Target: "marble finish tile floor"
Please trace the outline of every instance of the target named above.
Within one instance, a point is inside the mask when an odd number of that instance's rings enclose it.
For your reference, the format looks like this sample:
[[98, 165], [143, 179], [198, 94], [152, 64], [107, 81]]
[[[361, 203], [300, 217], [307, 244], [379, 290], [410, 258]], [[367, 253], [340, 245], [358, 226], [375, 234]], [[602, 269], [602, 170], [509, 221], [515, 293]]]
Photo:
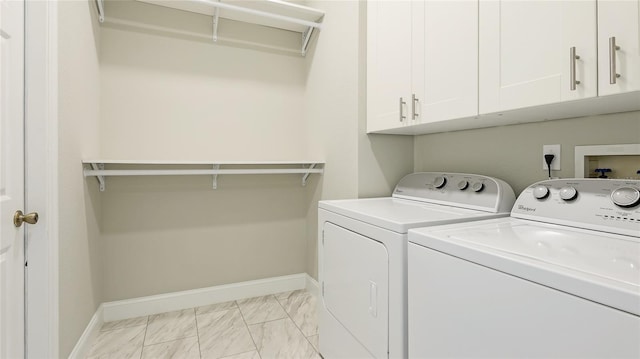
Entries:
[[317, 351], [318, 333], [316, 304], [316, 298], [305, 290], [287, 292], [165, 313], [105, 323], [91, 348], [88, 358], [115, 358], [148, 359], [174, 358], [239, 359], [292, 359], [321, 358]]

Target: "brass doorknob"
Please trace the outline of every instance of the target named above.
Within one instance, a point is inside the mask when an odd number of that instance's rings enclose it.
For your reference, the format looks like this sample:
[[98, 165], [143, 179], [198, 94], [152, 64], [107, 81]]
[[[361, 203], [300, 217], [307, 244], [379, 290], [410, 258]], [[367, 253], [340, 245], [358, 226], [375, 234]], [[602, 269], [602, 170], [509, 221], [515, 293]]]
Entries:
[[29, 224], [36, 224], [38, 221], [38, 217], [39, 219], [38, 213], [36, 212], [29, 213], [25, 215], [21, 210], [17, 210], [14, 215], [13, 221], [15, 226], [15, 227], [19, 227], [25, 222]]

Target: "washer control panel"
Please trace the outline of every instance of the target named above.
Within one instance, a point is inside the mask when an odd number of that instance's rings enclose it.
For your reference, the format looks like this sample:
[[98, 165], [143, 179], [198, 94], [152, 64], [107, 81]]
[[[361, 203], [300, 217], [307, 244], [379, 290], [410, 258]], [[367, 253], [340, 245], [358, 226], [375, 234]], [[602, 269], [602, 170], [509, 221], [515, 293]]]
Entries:
[[471, 174], [424, 172], [418, 172], [406, 176], [400, 180], [393, 193], [393, 197], [415, 200], [432, 203], [482, 210], [495, 213], [502, 212], [510, 212], [515, 200], [515, 194], [507, 183], [499, 179], [480, 175]]
[[518, 198], [512, 211], [512, 217], [537, 220], [547, 222], [629, 235], [640, 238], [640, 180], [588, 179], [558, 179], [538, 182], [525, 189]]

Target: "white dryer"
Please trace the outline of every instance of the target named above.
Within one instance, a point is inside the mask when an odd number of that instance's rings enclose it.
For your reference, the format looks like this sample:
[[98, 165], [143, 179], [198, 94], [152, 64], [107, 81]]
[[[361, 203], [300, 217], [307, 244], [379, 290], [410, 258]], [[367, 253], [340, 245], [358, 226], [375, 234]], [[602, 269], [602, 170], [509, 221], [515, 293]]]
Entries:
[[526, 358], [640, 358], [640, 180], [561, 179], [539, 182], [525, 189], [514, 205], [511, 217], [478, 222], [409, 231], [408, 265], [409, 357], [414, 358]]
[[325, 359], [342, 358], [407, 358], [406, 260], [407, 250], [407, 231], [412, 228], [463, 222], [507, 216], [515, 200], [515, 196], [510, 186], [501, 180], [480, 175], [448, 173], [415, 173], [406, 176], [398, 183], [391, 197], [384, 198], [324, 201], [319, 202], [319, 234], [318, 265], [322, 296], [319, 312], [319, 349]]

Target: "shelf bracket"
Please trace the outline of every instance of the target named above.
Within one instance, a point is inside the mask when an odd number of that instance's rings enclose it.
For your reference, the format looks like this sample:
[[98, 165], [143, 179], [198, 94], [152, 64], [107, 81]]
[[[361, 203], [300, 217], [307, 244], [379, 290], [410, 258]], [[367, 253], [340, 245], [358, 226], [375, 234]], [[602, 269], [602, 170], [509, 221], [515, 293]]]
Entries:
[[[307, 179], [311, 173], [312, 172], [307, 172], [303, 174], [302, 181], [302, 186], [306, 186]], [[314, 169], [316, 165], [315, 163], [313, 164], [311, 164], [307, 169], [305, 166], [305, 169], [310, 170]]]
[[[217, 189], [217, 181], [218, 175], [219, 174], [215, 173], [213, 175], [213, 180], [212, 187], [213, 189]], [[214, 164], [212, 169], [216, 171], [220, 169], [220, 165], [218, 164]]]
[[[105, 177], [101, 175], [97, 175], [96, 177], [99, 183], [99, 188], [100, 192], [104, 192], [106, 188], [105, 181]], [[94, 171], [97, 170], [104, 170], [104, 164], [102, 163], [91, 163], [91, 167]]]
[[309, 44], [314, 29], [313, 27], [309, 27], [303, 34], [302, 32], [302, 48], [301, 52], [302, 56], [306, 56], [306, 54]]
[[96, 2], [98, 13], [98, 18], [100, 23], [103, 23], [105, 20], [104, 1], [105, 0], [95, 0]]
[[219, 16], [219, 11], [220, 11], [218, 7], [217, 6], [214, 10], [213, 21], [213, 33], [212, 38], [213, 42], [217, 42], [218, 38], [218, 34]]

